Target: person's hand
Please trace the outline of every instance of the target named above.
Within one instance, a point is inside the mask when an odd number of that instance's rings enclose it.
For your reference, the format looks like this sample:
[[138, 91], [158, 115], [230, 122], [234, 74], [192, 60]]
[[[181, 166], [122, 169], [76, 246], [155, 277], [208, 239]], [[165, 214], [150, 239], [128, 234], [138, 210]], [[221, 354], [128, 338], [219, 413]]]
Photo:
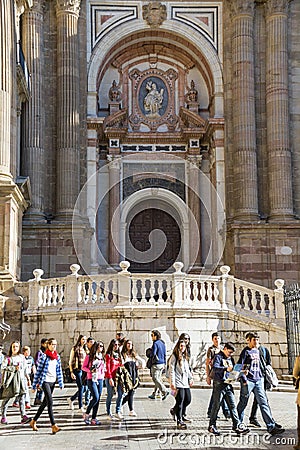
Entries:
[[113, 379], [109, 379], [109, 382], [110, 386], [114, 387], [112, 386], [114, 386], [114, 382]]
[[229, 366], [227, 369], [227, 372], [231, 372], [233, 370], [233, 366]]
[[189, 384], [191, 386], [193, 386], [194, 382], [194, 380], [192, 379], [190, 379]]
[[172, 391], [176, 391], [176, 386], [173, 384], [170, 385]]
[[32, 393], [35, 393], [36, 390], [32, 388]]
[[211, 385], [211, 378], [208, 376], [207, 375], [206, 381], [208, 385]]
[[74, 380], [76, 380], [76, 377], [74, 373], [72, 371], [71, 374], [71, 378]]
[[17, 371], [19, 371], [20, 367], [18, 363], [16, 366], [15, 366]]

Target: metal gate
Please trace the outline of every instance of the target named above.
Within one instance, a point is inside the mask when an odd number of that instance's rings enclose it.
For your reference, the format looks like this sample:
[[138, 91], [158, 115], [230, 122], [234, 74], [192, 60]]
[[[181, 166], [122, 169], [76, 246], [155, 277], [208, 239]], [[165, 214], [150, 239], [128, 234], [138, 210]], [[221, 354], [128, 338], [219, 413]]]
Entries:
[[296, 356], [300, 355], [300, 288], [298, 284], [295, 284], [285, 289], [284, 296], [284, 300], [286, 320], [286, 324], [288, 347], [288, 353], [289, 373], [291, 374], [293, 370], [294, 361]]

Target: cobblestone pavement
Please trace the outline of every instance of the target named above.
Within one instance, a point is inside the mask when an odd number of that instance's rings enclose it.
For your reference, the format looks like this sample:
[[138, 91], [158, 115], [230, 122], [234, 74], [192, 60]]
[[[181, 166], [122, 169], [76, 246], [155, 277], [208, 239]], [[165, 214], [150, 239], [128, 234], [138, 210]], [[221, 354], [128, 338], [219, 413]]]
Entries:
[[[295, 402], [296, 394], [292, 392], [270, 392], [268, 395], [274, 418], [286, 428], [286, 433], [273, 438], [263, 429], [252, 429], [250, 434], [240, 437], [236, 436], [231, 430], [231, 422], [221, 418], [218, 422], [218, 427], [223, 434], [218, 437], [214, 437], [207, 432], [208, 421], [206, 415], [207, 406], [211, 390], [207, 389], [192, 389], [192, 403], [187, 410], [193, 422], [184, 433], [176, 429], [175, 423], [169, 413], [169, 409], [174, 403], [174, 399], [170, 396], [164, 401], [159, 399], [153, 400], [147, 399], [152, 389], [138, 388], [135, 397], [135, 409], [138, 417], [128, 417], [128, 407], [124, 406], [124, 420], [120, 422], [109, 422], [105, 415], [105, 401], [106, 393], [104, 389], [98, 416], [102, 423], [100, 426], [87, 426], [83, 423], [81, 415], [78, 410], [70, 411], [66, 399], [74, 392], [74, 388], [67, 388], [61, 391], [56, 387], [55, 392], [54, 410], [57, 423], [63, 430], [57, 434], [52, 436], [48, 416], [45, 411], [38, 422], [39, 431], [34, 433], [28, 425], [21, 425], [17, 410], [11, 406], [8, 413], [9, 425], [0, 425], [0, 449], [27, 450], [41, 450], [78, 449], [83, 450], [128, 449], [132, 450], [181, 449], [198, 449], [203, 448], [209, 450], [220, 449], [270, 449], [277, 450], [292, 449], [296, 438], [296, 407]], [[37, 407], [32, 407], [29, 413], [32, 418]], [[247, 409], [245, 421], [247, 423], [248, 414]], [[259, 412], [259, 420], [262, 421]]]

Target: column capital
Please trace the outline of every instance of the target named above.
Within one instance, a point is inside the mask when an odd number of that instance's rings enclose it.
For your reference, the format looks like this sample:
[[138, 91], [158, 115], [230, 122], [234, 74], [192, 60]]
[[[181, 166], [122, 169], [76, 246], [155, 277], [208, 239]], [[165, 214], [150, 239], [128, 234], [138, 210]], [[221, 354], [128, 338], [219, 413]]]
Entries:
[[253, 0], [228, 0], [229, 8], [230, 6], [231, 13], [233, 16], [246, 15], [254, 15], [255, 1]]
[[267, 15], [277, 14], [279, 13], [283, 14], [287, 14], [288, 12], [288, 10], [289, 4], [291, 0], [268, 0], [266, 3], [266, 11]]
[[77, 17], [79, 16], [81, 0], [56, 0], [56, 12], [57, 14], [68, 13], [76, 15]]

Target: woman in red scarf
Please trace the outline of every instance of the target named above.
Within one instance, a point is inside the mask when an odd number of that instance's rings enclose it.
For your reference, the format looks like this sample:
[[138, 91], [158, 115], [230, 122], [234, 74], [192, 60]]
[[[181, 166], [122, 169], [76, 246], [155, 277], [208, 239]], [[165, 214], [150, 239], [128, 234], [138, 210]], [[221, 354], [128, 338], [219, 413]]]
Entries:
[[33, 392], [39, 387], [44, 391], [44, 399], [33, 419], [31, 420], [30, 425], [34, 431], [38, 431], [36, 423], [46, 406], [47, 406], [53, 434], [57, 433], [61, 429], [56, 425], [53, 413], [53, 400], [52, 395], [55, 385], [57, 379], [60, 388], [63, 389], [63, 376], [60, 357], [56, 350], [57, 342], [54, 338], [50, 338], [47, 344], [47, 348], [44, 354], [40, 358], [32, 386]]

